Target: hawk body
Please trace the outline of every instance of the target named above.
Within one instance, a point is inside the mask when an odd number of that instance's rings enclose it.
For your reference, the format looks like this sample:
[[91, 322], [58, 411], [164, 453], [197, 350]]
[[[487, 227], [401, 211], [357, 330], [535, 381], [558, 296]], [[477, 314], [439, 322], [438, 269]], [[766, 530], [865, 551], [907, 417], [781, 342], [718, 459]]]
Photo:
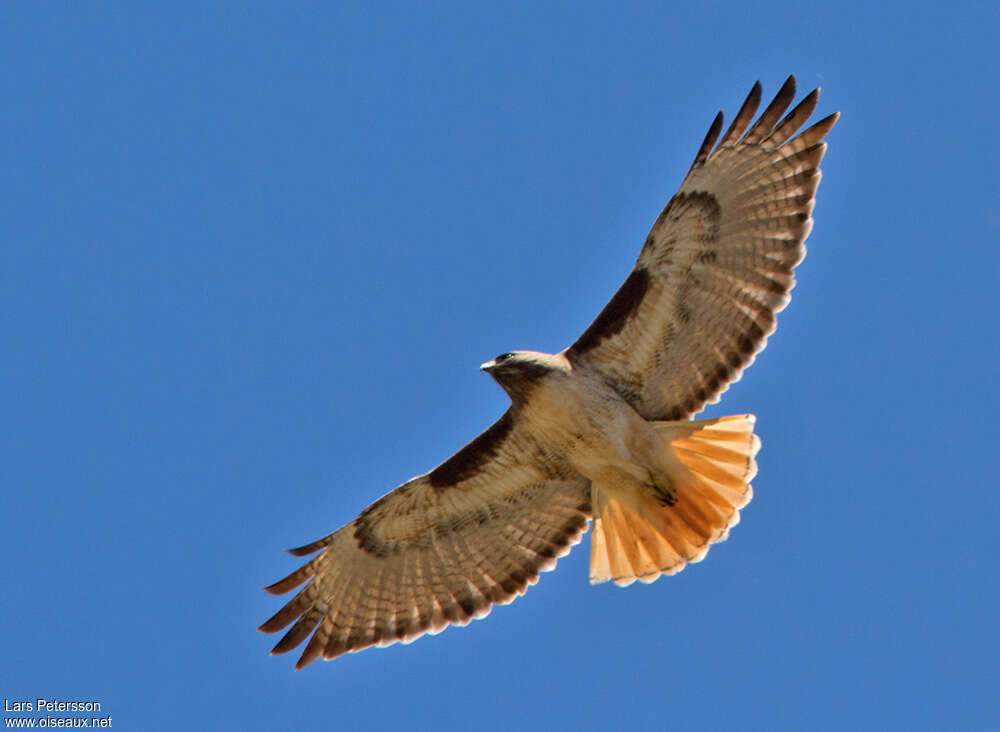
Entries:
[[403, 642], [487, 615], [493, 605], [510, 603], [576, 543], [592, 519], [591, 581], [648, 582], [703, 558], [711, 543], [724, 539], [750, 497], [758, 442], [750, 415], [704, 420], [690, 419], [738, 378], [767, 340], [794, 284], [793, 269], [804, 256], [826, 137], [838, 117], [833, 114], [799, 133], [818, 101], [817, 89], [783, 117], [795, 94], [792, 76], [753, 125], [761, 94], [758, 82], [720, 141], [722, 115], [716, 117], [680, 189], [656, 220], [629, 277], [579, 339], [558, 355], [518, 350], [482, 365], [510, 396], [511, 407], [496, 423], [434, 470], [414, 478], [372, 504], [352, 523], [292, 554], [315, 558], [266, 590], [278, 595], [306, 585], [259, 630], [272, 633], [292, 625], [272, 652], [281, 654], [308, 640], [297, 666], [375, 645]]

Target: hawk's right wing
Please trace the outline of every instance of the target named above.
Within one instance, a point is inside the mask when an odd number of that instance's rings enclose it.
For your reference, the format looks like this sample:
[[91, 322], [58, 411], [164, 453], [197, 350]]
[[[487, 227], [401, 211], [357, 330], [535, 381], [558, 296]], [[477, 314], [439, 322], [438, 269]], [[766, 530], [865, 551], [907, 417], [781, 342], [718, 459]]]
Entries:
[[537, 581], [538, 572], [550, 569], [580, 538], [590, 515], [590, 482], [523, 432], [509, 410], [499, 421], [435, 470], [413, 479], [369, 506], [355, 521], [315, 543], [290, 551], [299, 557], [323, 551], [289, 576], [265, 589], [276, 595], [310, 582], [259, 630], [273, 633], [295, 622], [271, 653], [286, 653], [312, 635], [295, 668], [301, 668], [322, 655], [327, 660], [349, 651], [406, 641], [487, 615], [494, 604], [507, 604]]

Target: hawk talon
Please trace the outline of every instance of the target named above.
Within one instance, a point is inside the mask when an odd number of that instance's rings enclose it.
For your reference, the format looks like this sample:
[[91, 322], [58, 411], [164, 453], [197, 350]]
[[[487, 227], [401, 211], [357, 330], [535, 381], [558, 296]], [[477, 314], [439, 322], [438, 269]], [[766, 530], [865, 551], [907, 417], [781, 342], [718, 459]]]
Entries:
[[669, 477], [661, 474], [659, 482], [650, 472], [650, 482], [648, 485], [654, 495], [655, 499], [664, 505], [672, 507], [676, 505], [678, 500], [677, 491]]

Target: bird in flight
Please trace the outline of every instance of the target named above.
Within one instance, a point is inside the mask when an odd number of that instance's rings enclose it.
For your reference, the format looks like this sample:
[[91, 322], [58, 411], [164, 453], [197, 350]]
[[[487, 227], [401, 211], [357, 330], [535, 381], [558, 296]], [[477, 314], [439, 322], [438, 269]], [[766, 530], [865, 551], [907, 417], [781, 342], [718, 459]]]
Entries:
[[753, 122], [762, 94], [758, 81], [721, 139], [723, 114], [717, 114], [680, 188], [656, 219], [628, 278], [582, 335], [561, 353], [511, 351], [481, 365], [509, 395], [512, 404], [498, 421], [434, 470], [409, 480], [365, 509], [351, 524], [289, 553], [312, 560], [265, 590], [280, 595], [307, 584], [258, 630], [271, 634], [292, 625], [271, 653], [287, 653], [308, 639], [295, 668], [369, 647], [403, 642], [487, 615], [493, 605], [510, 603], [577, 543], [592, 520], [590, 582], [649, 582], [702, 559], [713, 542], [724, 540], [750, 498], [759, 444], [752, 414], [692, 421], [693, 416], [735, 382], [765, 344], [794, 284], [793, 269], [804, 257], [827, 135], [840, 115], [833, 114], [800, 131], [817, 106], [818, 88], [785, 115], [795, 96], [795, 79], [790, 76], [764, 112]]

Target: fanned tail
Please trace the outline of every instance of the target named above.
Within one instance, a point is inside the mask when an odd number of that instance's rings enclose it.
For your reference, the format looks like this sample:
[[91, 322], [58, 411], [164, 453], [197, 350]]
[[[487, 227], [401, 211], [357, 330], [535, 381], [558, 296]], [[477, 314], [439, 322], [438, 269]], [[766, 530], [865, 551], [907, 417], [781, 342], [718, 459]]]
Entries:
[[755, 420], [754, 415], [739, 415], [706, 420], [650, 423], [664, 440], [667, 485], [651, 490], [630, 490], [593, 484], [594, 523], [592, 537], [590, 581], [596, 583], [612, 580], [622, 587], [635, 581], [652, 582], [662, 574], [675, 574], [688, 563], [703, 560], [710, 544], [727, 539], [729, 528], [739, 522], [739, 510], [752, 499], [751, 481], [757, 472], [755, 458], [761, 443], [753, 431]]

